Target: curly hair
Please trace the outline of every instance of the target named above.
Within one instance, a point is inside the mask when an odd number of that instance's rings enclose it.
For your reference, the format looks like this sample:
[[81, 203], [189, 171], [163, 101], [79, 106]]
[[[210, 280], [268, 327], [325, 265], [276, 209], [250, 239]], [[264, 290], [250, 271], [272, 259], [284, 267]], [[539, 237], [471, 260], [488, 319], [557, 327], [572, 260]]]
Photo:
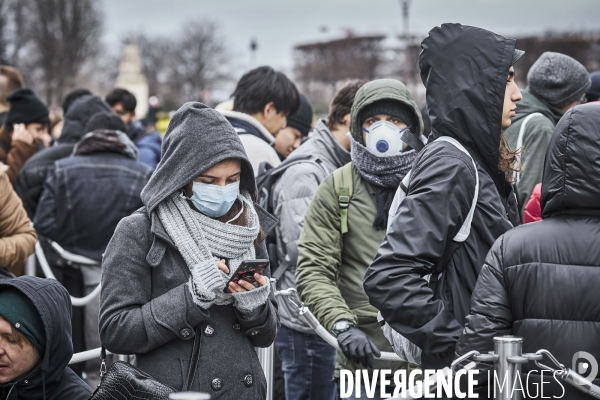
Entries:
[[516, 149], [512, 149], [509, 145], [503, 133], [501, 135], [499, 150], [499, 159], [498, 166], [500, 171], [504, 172], [506, 177], [506, 181], [510, 183], [514, 183], [515, 179], [515, 174], [518, 172], [522, 172], [521, 156], [523, 152], [523, 148]]

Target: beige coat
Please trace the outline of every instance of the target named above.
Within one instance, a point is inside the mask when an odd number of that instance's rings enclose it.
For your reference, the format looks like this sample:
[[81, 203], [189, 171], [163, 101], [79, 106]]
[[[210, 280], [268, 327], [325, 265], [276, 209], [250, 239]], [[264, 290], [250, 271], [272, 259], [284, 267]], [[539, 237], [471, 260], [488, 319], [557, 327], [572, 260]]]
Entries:
[[10, 182], [7, 172], [8, 167], [0, 162], [0, 268], [4, 268], [18, 276], [22, 274], [24, 262], [29, 255], [33, 253], [37, 238], [36, 233], [23, 207], [21, 200], [14, 191]]

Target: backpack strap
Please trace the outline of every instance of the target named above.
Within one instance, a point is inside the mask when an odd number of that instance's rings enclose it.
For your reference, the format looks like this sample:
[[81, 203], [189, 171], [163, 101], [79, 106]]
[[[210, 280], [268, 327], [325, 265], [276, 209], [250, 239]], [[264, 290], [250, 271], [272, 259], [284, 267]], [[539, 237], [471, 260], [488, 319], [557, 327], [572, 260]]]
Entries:
[[[543, 114], [539, 113], [535, 113], [529, 114], [523, 121], [520, 127], [519, 133], [518, 135], [516, 148], [517, 150], [523, 147], [523, 144], [524, 134], [526, 130], [527, 123], [534, 117], [541, 116], [543, 117]], [[516, 172], [515, 175], [515, 183], [519, 183], [521, 176], [520, 172]], [[520, 154], [516, 157], [518, 157], [518, 164], [520, 164], [521, 159]]]
[[338, 197], [339, 212], [340, 216], [341, 230], [342, 235], [348, 233], [348, 209], [353, 193], [353, 183], [352, 164], [349, 163], [333, 172], [334, 187]]
[[475, 161], [471, 155], [464, 146], [455, 139], [451, 137], [447, 136], [442, 136], [435, 140], [438, 141], [444, 141], [452, 144], [460, 150], [469, 156], [473, 164], [475, 175], [476, 182], [473, 200], [468, 215], [460, 229], [453, 239], [453, 241], [458, 242], [463, 242], [469, 237], [473, 216], [476, 208], [479, 192], [479, 176], [477, 168]]

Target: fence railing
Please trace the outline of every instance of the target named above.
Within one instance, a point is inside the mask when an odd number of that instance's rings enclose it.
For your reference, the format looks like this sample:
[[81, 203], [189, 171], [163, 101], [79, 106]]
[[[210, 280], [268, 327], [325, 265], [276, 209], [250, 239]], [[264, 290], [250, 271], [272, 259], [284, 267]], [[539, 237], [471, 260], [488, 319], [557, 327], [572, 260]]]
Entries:
[[[507, 379], [507, 384], [495, 394], [495, 400], [522, 400], [522, 392], [510, 390], [514, 381], [521, 372], [523, 364], [532, 361], [540, 368], [551, 371], [564, 382], [595, 398], [600, 399], [600, 388], [576, 372], [560, 363], [556, 359], [549, 351], [542, 349], [534, 353], [522, 354], [523, 338], [511, 336], [494, 337], [494, 351], [484, 354], [477, 351], [472, 351], [455, 360], [451, 366], [442, 370], [440, 380], [451, 373], [475, 368], [480, 362], [493, 362], [495, 373], [499, 376]], [[276, 297], [286, 297], [289, 302], [294, 305], [299, 314], [315, 333], [332, 346], [340, 350], [337, 340], [321, 325], [305, 304], [298, 297], [294, 288], [275, 292]], [[267, 348], [256, 348], [257, 354], [267, 380], [267, 400], [272, 400], [273, 367], [274, 345]], [[89, 265], [100, 265], [96, 261], [68, 252], [52, 241], [51, 245], [61, 257], [74, 263]], [[42, 248], [38, 241], [35, 248], [35, 255], [46, 278], [56, 279], [48, 263]], [[101, 349], [97, 348], [74, 354], [68, 365], [96, 359], [100, 359]], [[91, 293], [82, 298], [70, 297], [74, 306], [84, 306], [99, 295], [102, 286], [98, 285]], [[399, 396], [400, 399], [411, 399], [410, 393], [419, 393], [418, 399], [425, 396], [422, 382], [418, 382]], [[405, 361], [395, 353], [389, 352], [381, 352], [381, 356], [375, 358], [390, 361]], [[30, 275], [35, 275], [35, 259], [31, 258], [27, 260], [25, 272]], [[552, 361], [556, 368], [549, 367], [541, 363], [545, 355]], [[435, 393], [437, 383], [429, 389], [429, 393]], [[468, 361], [463, 367], [458, 366]]]

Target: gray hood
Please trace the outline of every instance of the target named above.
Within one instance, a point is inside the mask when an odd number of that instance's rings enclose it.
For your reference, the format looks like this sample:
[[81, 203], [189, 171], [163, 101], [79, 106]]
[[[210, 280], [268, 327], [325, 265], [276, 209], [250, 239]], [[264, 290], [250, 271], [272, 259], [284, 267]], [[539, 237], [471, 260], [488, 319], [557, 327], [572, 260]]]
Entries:
[[199, 102], [187, 102], [174, 115], [170, 122], [163, 141], [161, 160], [150, 180], [141, 193], [141, 199], [150, 214], [159, 203], [173, 193], [180, 189], [199, 175], [216, 164], [228, 158], [236, 158], [242, 160], [242, 179], [251, 180], [255, 186], [254, 174], [246, 153], [237, 133], [231, 125], [222, 114]]
[[306, 154], [310, 154], [321, 159], [326, 162], [332, 164], [329, 167], [332, 171], [343, 166], [351, 161], [350, 152], [342, 147], [333, 136], [326, 125], [324, 120], [320, 119], [313, 130], [313, 135], [309, 140], [290, 155], [289, 159], [291, 160], [295, 158]]

